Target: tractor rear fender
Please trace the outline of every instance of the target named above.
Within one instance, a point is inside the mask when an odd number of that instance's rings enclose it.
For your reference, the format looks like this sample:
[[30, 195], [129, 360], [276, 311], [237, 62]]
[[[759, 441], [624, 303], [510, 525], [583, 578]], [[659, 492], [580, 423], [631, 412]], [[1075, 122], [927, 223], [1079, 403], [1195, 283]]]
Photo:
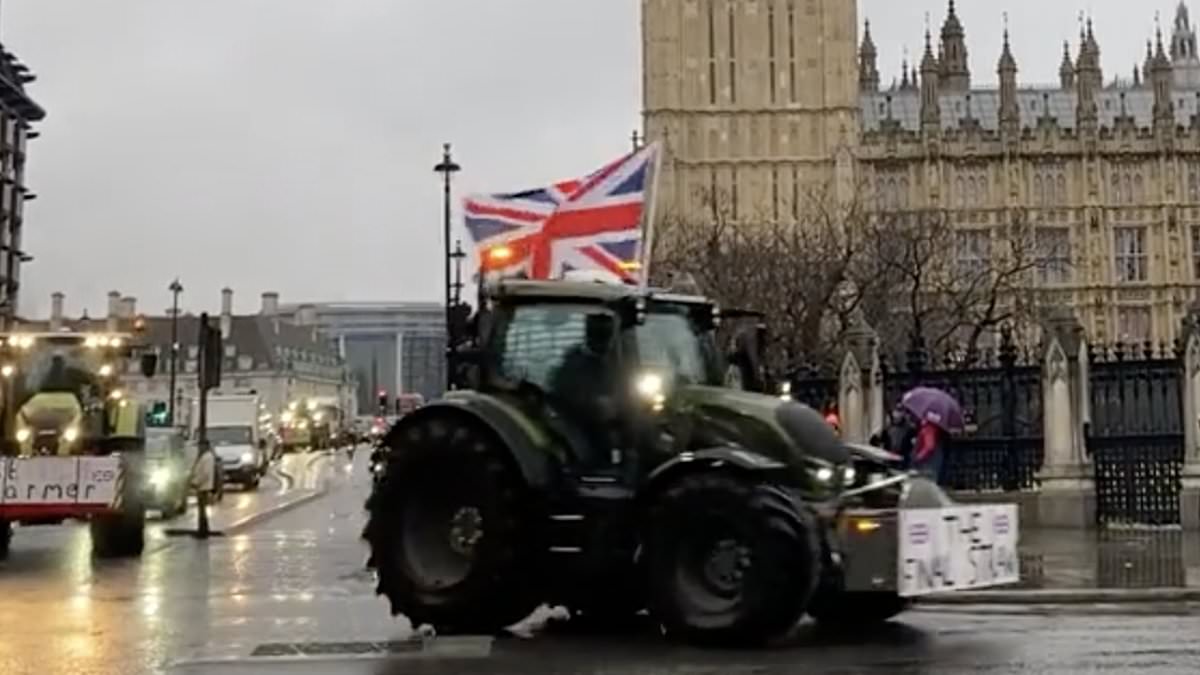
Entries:
[[548, 436], [538, 428], [519, 410], [491, 396], [472, 392], [468, 395], [461, 395], [434, 401], [402, 417], [389, 432], [385, 444], [395, 450], [402, 450], [404, 434], [407, 429], [431, 419], [449, 420], [451, 424], [475, 424], [485, 428], [495, 435], [530, 488], [543, 488], [549, 486], [556, 474], [554, 466], [553, 447]]
[[640, 492], [639, 500], [646, 503], [666, 486], [685, 474], [719, 470], [732, 470], [738, 472], [768, 475], [789, 473], [787, 465], [764, 455], [733, 445], [727, 445], [703, 449], [698, 451], [681, 453], [653, 470], [649, 475], [643, 488]]

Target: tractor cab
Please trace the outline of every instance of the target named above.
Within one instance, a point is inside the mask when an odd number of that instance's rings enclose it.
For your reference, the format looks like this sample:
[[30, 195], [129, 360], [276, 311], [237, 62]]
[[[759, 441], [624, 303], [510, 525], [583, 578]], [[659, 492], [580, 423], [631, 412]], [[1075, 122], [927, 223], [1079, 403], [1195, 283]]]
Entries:
[[628, 285], [570, 282], [505, 281], [490, 289], [478, 351], [465, 355], [478, 366], [468, 388], [510, 400], [553, 430], [588, 468], [597, 469], [623, 463], [622, 449], [646, 449], [645, 435], [664, 420], [679, 392], [692, 388], [720, 387], [723, 379], [722, 360], [714, 334], [720, 318], [715, 306], [703, 298], [655, 291], [643, 293]]
[[121, 385], [127, 364], [135, 349], [127, 335], [106, 336], [64, 332], [44, 334], [12, 334], [0, 336], [0, 380], [7, 454], [26, 456], [54, 455], [69, 456], [117, 450], [125, 446], [140, 447], [145, 421]]

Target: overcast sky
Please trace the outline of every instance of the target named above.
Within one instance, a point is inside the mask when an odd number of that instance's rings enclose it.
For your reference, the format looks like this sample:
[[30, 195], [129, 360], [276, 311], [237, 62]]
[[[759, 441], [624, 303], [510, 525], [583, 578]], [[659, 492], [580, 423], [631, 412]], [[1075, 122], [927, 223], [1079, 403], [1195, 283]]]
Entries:
[[[68, 313], [101, 314], [108, 289], [137, 296], [142, 309], [156, 313], [169, 305], [168, 283], [179, 275], [191, 310], [213, 309], [223, 285], [233, 287], [238, 311], [253, 311], [263, 290], [279, 290], [283, 301], [441, 299], [440, 190], [433, 169], [443, 141], [451, 141], [462, 167], [455, 192], [512, 190], [585, 173], [626, 151], [641, 106], [639, 0], [1, 0], [0, 37], [40, 77], [28, 90], [49, 112], [30, 148], [28, 181], [40, 198], [28, 205], [25, 246], [37, 259], [24, 268], [24, 313], [44, 312], [52, 290], [66, 292]], [[958, 0], [977, 83], [994, 82], [1005, 8], [1023, 81], [1054, 82], [1065, 37], [1076, 41], [1079, 10], [1092, 9], [1106, 73], [1127, 73], [1141, 57], [1158, 9], [1169, 28], [1175, 1]], [[860, 0], [860, 15], [871, 20], [885, 83], [896, 73], [905, 47], [918, 56], [927, 10], [937, 31], [945, 12], [945, 0]]]

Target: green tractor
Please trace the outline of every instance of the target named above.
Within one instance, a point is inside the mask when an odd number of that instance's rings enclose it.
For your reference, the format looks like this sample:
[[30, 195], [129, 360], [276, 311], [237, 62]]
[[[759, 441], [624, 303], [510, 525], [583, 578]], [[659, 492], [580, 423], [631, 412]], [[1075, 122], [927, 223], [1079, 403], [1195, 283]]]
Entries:
[[603, 283], [509, 280], [486, 287], [465, 347], [456, 350], [463, 375], [457, 389], [402, 418], [382, 440], [383, 466], [367, 506], [370, 515], [364, 532], [381, 594], [416, 626], [429, 623], [440, 633], [489, 633], [516, 624], [542, 604], [567, 607], [574, 621], [624, 622], [645, 611], [670, 636], [701, 644], [745, 645], [764, 642], [789, 631], [806, 613], [825, 623], [883, 622], [909, 606], [898, 585], [897, 513], [903, 508], [944, 507], [950, 503], [934, 483], [891, 470], [869, 452], [843, 443], [815, 410], [780, 397], [726, 386], [730, 364], [739, 364], [742, 384], [761, 381], [754, 339], [739, 340], [741, 354], [727, 360], [714, 338], [723, 314], [705, 298]]

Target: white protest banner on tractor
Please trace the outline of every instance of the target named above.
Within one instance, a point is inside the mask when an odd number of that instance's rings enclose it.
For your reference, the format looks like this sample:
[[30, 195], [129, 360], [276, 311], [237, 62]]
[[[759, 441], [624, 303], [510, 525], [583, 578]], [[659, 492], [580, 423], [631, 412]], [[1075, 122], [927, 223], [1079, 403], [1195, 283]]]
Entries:
[[37, 457], [33, 458], [0, 458], [0, 504], [33, 506], [70, 504], [89, 505], [110, 505], [115, 498], [120, 474], [120, 459], [116, 457]]
[[1019, 582], [1018, 541], [1018, 506], [1011, 504], [990, 504], [941, 508], [901, 510], [899, 521], [898, 589], [901, 596], [909, 597], [941, 592], [980, 588]]

